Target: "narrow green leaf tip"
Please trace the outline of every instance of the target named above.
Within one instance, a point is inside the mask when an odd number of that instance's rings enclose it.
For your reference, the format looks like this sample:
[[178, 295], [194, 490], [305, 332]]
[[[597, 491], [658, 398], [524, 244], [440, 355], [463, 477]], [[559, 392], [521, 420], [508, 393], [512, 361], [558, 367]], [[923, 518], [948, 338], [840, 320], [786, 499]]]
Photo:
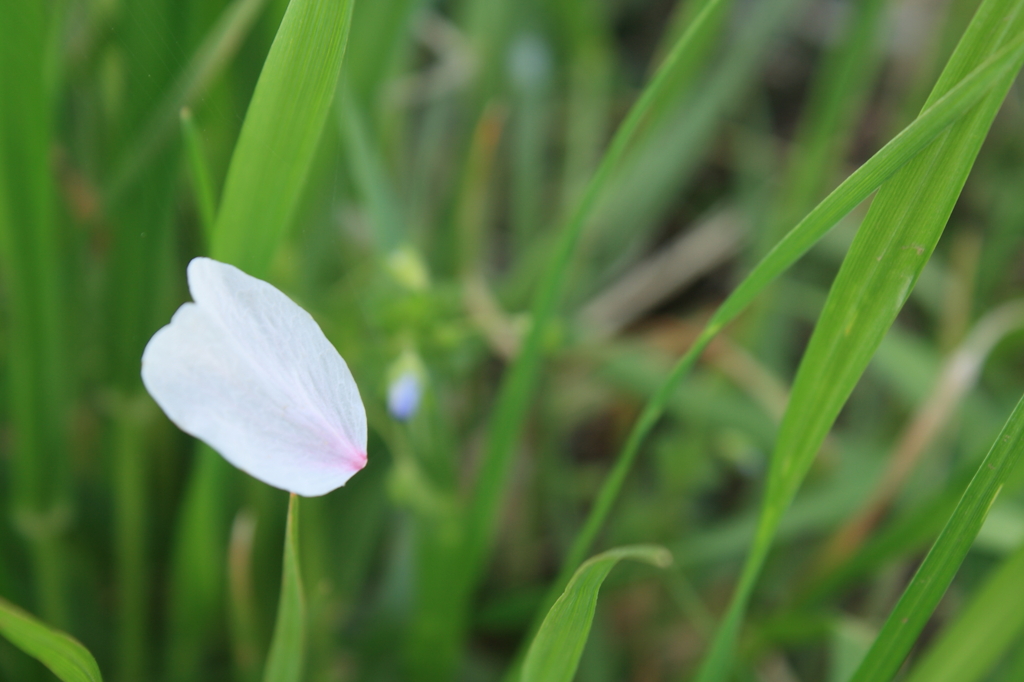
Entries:
[[211, 241], [211, 255], [219, 260], [231, 263], [256, 276], [264, 275], [286, 231], [302, 190], [336, 90], [352, 16], [352, 1], [291, 0], [260, 75], [231, 161]]
[[0, 597], [0, 633], [13, 644], [27, 654], [38, 660], [54, 673], [62, 682], [102, 682], [102, 677], [98, 666], [92, 654], [79, 642], [67, 634], [49, 627], [38, 619]]
[[890, 615], [869, 652], [850, 682], [885, 682], [894, 678], [960, 567], [1009, 475], [1024, 451], [1024, 398], [1022, 398], [1005, 424], [974, 476], [949, 520]]
[[671, 553], [663, 547], [648, 545], [637, 545], [614, 549], [595, 556], [583, 563], [577, 571], [561, 596], [550, 609], [527, 653], [521, 678], [522, 682], [571, 682], [575, 674], [593, 621], [599, 590], [608, 574], [621, 559], [628, 559], [645, 562], [661, 568], [669, 566], [672, 562]]

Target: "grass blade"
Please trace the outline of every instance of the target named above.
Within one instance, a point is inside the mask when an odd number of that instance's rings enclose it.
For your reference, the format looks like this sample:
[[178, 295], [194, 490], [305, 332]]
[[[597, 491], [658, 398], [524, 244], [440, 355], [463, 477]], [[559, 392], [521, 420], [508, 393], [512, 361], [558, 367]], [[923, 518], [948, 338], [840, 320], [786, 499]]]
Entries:
[[782, 185], [783, 190], [777, 202], [774, 219], [765, 231], [769, 246], [782, 236], [779, 231], [796, 221], [820, 198], [835, 176], [854, 131], [855, 121], [864, 105], [874, 76], [881, 61], [878, 48], [879, 26], [884, 18], [890, 0], [867, 0], [856, 5], [840, 43], [825, 56], [808, 96], [807, 112], [800, 125]]
[[[793, 18], [802, 0], [785, 0], [753, 4], [741, 25], [739, 34], [699, 89], [692, 92], [672, 93], [676, 101], [651, 114], [651, 121], [610, 181], [595, 212], [591, 234], [601, 241], [599, 245], [616, 259], [621, 255], [622, 245], [650, 232], [691, 178], [712, 145], [715, 131], [723, 117], [733, 109], [760, 66], [770, 44]], [[712, 34], [720, 32], [720, 24], [729, 18], [728, 8], [721, 8], [718, 3], [709, 3], [707, 23]], [[700, 54], [709, 48], [703, 46], [695, 49]]]
[[336, 90], [351, 20], [353, 0], [322, 2], [314, 0], [291, 0], [258, 81], [229, 167], [211, 246], [211, 255], [219, 260], [231, 263], [256, 276], [264, 274], [279, 243], [284, 236], [301, 191]]
[[106, 192], [107, 203], [114, 203], [132, 184], [172, 137], [182, 108], [191, 105], [202, 95], [235, 55], [264, 6], [267, 0], [235, 0], [224, 12], [146, 123], [136, 140], [128, 146], [124, 156], [117, 164]]
[[512, 92], [510, 170], [510, 216], [513, 228], [513, 247], [520, 253], [543, 223], [542, 210], [545, 181], [544, 151], [550, 123], [552, 60], [551, 49], [547, 41], [536, 33], [522, 33], [515, 38], [510, 50], [509, 67]]
[[721, 305], [693, 345], [679, 361], [638, 417], [612, 470], [604, 481], [583, 528], [574, 540], [559, 577], [552, 586], [547, 603], [551, 603], [588, 551], [608, 516], [646, 436], [661, 417], [677, 385], [689, 371], [714, 337], [728, 324], [744, 311], [760, 292], [801, 257], [841, 219], [969, 109], [1001, 78], [1019, 69], [1024, 56], [1024, 37], [1019, 37], [1000, 50], [929, 107], [912, 123], [860, 167], [821, 202], [776, 245]]
[[405, 229], [400, 202], [391, 184], [382, 158], [369, 131], [358, 101], [353, 97], [347, 81], [343, 78], [337, 110], [338, 122], [356, 185], [365, 200], [373, 228], [372, 232], [378, 252], [383, 256], [390, 254], [400, 244]]
[[646, 562], [659, 567], [666, 567], [671, 564], [671, 555], [666, 549], [655, 546], [631, 546], [611, 550], [591, 558], [580, 567], [560, 598], [552, 606], [532, 643], [523, 665], [522, 682], [572, 682], [593, 621], [599, 590], [607, 575], [621, 559], [629, 559]]
[[844, 216], [972, 106], [1001, 78], [1019, 66], [1024, 57], [1024, 37], [1020, 37], [997, 53], [940, 99], [849, 177], [810, 212], [754, 269], [721, 305], [693, 345], [679, 361], [646, 405], [634, 425], [611, 471], [606, 478], [584, 525], [567, 554], [560, 576], [553, 585], [547, 603], [551, 603], [590, 549], [613, 506], [645, 438], [663, 414], [676, 388], [714, 337], [728, 324], [744, 311], [760, 292], [801, 257]]
[[180, 111], [180, 120], [183, 139], [186, 150], [191, 181], [204, 237], [208, 241], [212, 233], [216, 212], [216, 201], [208, 166], [199, 133], [196, 127], [191, 109], [184, 106]]
[[565, 155], [560, 173], [561, 194], [570, 208], [580, 195], [597, 164], [608, 133], [608, 121], [611, 108], [612, 54], [610, 28], [602, 6], [581, 0], [558, 0], [550, 4], [559, 26], [566, 33], [566, 89], [566, 119], [574, 122], [567, 131]]
[[[211, 240], [211, 256], [245, 269], [257, 276], [265, 274], [272, 256], [285, 233], [328, 113], [343, 59], [352, 10], [352, 1], [327, 2], [292, 0], [287, 9], [261, 73], [233, 156]], [[223, 553], [230, 521], [225, 512], [225, 487], [232, 473], [220, 457], [201, 444], [179, 519], [179, 533], [175, 548], [171, 648], [167, 669], [171, 680], [191, 679], [208, 640], [203, 634], [221, 611], [225, 558]]]
[[40, 661], [64, 682], [101, 682], [102, 678], [97, 664], [91, 653], [79, 642], [65, 633], [53, 629], [0, 597], [0, 634], [24, 652]]
[[[1010, 472], [1024, 451], [1024, 398], [1017, 405], [989, 452], [981, 463], [975, 475], [946, 525], [893, 610], [851, 682], [884, 682], [893, 678], [957, 572]], [[1012, 639], [1012, 632], [1006, 620], [996, 618], [992, 610], [986, 610], [982, 617], [1001, 630], [1008, 629], [1006, 640]], [[980, 598], [1005, 602], [1006, 596], [1001, 592], [994, 595], [984, 593]], [[1019, 551], [1009, 565], [1019, 567], [1022, 563]], [[1019, 569], [1009, 580], [1019, 584]], [[918, 677], [914, 679], [937, 679], [932, 676]], [[966, 680], [961, 675], [949, 679]]]
[[55, 211], [56, 193], [49, 163], [52, 142], [53, 106], [44, 71], [47, 51], [47, 34], [54, 16], [47, 4], [3, 0], [0, 4], [0, 138], [0, 256], [8, 319], [4, 330], [8, 418], [15, 434], [11, 462], [14, 523], [32, 547], [39, 610], [47, 620], [62, 627], [67, 621], [64, 566], [61, 537], [71, 518], [70, 466], [68, 459], [69, 370], [67, 327], [69, 313], [64, 282], [63, 239]]
[[[780, 521], [803, 480], [834, 421], [906, 299], [936, 245], [992, 121], [1016, 74], [1016, 70], [1003, 74], [979, 104], [883, 185], [866, 217], [837, 276], [799, 368], [773, 454], [758, 531], [728, 611], [698, 677], [701, 682], [724, 680], [731, 667], [735, 643], [744, 613]], [[1012, 37], [1019, 40], [1020, 4], [1001, 0], [989, 0], [980, 8], [925, 106], [930, 105], [950, 91], [950, 87]]]
[[544, 336], [555, 311], [568, 266], [584, 226], [613, 171], [619, 164], [649, 110], [666, 95], [664, 86], [671, 81], [675, 67], [685, 63], [689, 53], [716, 6], [725, 0], [712, 0], [676, 44], [619, 128], [573, 213], [561, 230], [549, 264], [539, 285], [531, 310], [531, 327], [523, 342], [521, 351], [503, 379], [495, 406], [480, 473], [469, 511], [468, 558], [471, 574], [479, 572], [488, 552], [497, 514], [500, 507], [517, 436], [522, 430], [541, 364]]
[[228, 493], [234, 472], [224, 459], [205, 444], [198, 444], [179, 514], [172, 552], [172, 563], [169, 582], [168, 639], [163, 667], [166, 681], [183, 682], [196, 679], [200, 675], [201, 661], [209, 643], [224, 624], [224, 576], [226, 572], [225, 548], [229, 536], [226, 519], [234, 496]]
[[1024, 583], [1020, 580], [1024, 572], [1024, 547], [1020, 547], [1014, 554], [993, 570], [955, 622], [946, 628], [907, 677], [907, 682], [975, 682], [984, 678], [1024, 631]]
[[299, 563], [299, 541], [298, 537], [299, 499], [293, 492], [289, 498], [280, 599], [273, 636], [263, 678], [264, 682], [299, 682], [302, 678], [306, 631], [306, 608]]

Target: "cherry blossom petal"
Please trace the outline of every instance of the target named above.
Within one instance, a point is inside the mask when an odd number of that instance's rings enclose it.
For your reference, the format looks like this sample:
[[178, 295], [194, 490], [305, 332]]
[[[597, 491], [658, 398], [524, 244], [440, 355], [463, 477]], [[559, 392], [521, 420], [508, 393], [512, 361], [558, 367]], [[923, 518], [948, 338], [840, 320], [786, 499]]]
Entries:
[[182, 305], [167, 326], [155, 333], [142, 357], [142, 379], [148, 391], [172, 421], [184, 431], [206, 442], [235, 466], [267, 484], [305, 496], [319, 496], [341, 486], [366, 463], [367, 426], [364, 407], [349, 368], [310, 315], [274, 287], [235, 268], [207, 258], [196, 258], [188, 265], [188, 285], [195, 302]]

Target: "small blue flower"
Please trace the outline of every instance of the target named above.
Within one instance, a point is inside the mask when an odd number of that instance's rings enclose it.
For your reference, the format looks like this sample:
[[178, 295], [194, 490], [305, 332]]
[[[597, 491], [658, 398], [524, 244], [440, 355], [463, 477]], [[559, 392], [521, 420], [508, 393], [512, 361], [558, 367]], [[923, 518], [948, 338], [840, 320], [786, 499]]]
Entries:
[[412, 418], [418, 409], [422, 394], [422, 384], [416, 372], [406, 371], [390, 384], [388, 391], [388, 409], [392, 416], [399, 421], [406, 421]]

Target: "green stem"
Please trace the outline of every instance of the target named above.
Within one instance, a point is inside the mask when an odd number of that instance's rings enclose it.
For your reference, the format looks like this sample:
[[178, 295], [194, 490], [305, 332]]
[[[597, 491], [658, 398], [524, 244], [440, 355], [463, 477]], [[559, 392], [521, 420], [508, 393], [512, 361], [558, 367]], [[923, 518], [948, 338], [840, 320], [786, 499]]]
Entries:
[[122, 680], [139, 680], [146, 676], [147, 593], [148, 587], [146, 552], [147, 520], [145, 475], [144, 416], [149, 403], [137, 399], [117, 406], [118, 411], [114, 419], [114, 466], [117, 580], [118, 586], [118, 621], [117, 626], [118, 648], [118, 677]]
[[193, 116], [190, 108], [184, 106], [180, 112], [181, 129], [184, 141], [195, 199], [206, 243], [209, 244], [216, 215], [216, 201], [208, 168], [199, 133], [195, 125]]
[[708, 19], [724, 0], [711, 0], [677, 42], [616, 132], [596, 171], [589, 182], [578, 205], [562, 228], [552, 257], [540, 283], [531, 310], [531, 326], [516, 360], [509, 369], [499, 391], [481, 470], [468, 515], [467, 556], [470, 577], [475, 580], [485, 563], [497, 514], [503, 500], [503, 493], [514, 447], [521, 432], [539, 372], [546, 337], [566, 276], [569, 264], [583, 229], [613, 172], [619, 165], [650, 110], [666, 95], [665, 85], [671, 83], [673, 71], [685, 61]]
[[284, 549], [281, 590], [276, 622], [263, 678], [264, 682], [301, 682], [304, 659], [306, 632], [306, 607], [299, 562], [299, 497], [292, 492], [289, 500]]

